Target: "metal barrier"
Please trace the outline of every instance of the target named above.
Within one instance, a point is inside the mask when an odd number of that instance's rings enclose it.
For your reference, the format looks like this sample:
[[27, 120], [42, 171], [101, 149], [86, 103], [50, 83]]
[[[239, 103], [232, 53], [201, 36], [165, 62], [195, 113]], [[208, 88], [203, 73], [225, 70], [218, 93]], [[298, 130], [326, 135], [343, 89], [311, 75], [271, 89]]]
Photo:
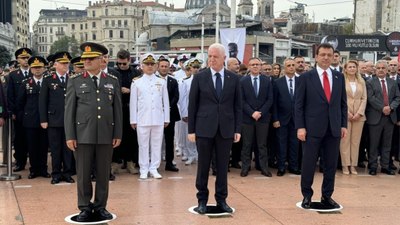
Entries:
[[[4, 174], [0, 175], [0, 181], [12, 181], [21, 179], [21, 176], [18, 174], [12, 174], [12, 118], [7, 118], [5, 125], [6, 126], [8, 125], [7, 137], [2, 140], [7, 142], [7, 144], [2, 146], [6, 146], [6, 149], [3, 149], [4, 154], [2, 155], [5, 156], [6, 154], [7, 162], [7, 174]], [[4, 132], [6, 129], [3, 129], [3, 133]], [[3, 160], [4, 162], [4, 158], [3, 156]]]

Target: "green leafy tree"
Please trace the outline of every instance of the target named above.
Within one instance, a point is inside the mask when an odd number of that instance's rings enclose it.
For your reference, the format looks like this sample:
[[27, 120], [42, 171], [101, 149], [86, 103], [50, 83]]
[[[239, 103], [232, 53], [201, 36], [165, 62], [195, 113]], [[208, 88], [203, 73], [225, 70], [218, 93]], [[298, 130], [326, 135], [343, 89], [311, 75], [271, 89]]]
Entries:
[[54, 54], [55, 52], [64, 51], [68, 51], [71, 55], [73, 57], [79, 56], [79, 45], [78, 41], [74, 38], [66, 36], [65, 36], [54, 42], [50, 49], [50, 54]]
[[11, 57], [10, 53], [5, 46], [0, 45], [0, 67], [2, 67], [6, 66], [9, 61], [11, 61]]

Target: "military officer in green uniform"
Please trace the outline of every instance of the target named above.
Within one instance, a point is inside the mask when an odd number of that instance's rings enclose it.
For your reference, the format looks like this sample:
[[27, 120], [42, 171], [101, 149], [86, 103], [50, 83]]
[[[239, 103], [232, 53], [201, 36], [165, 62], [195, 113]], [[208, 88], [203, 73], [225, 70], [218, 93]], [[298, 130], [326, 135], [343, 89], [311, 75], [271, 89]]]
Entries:
[[[67, 89], [65, 111], [65, 129], [67, 146], [74, 152], [76, 163], [77, 177], [78, 207], [81, 211], [77, 218], [77, 222], [88, 222], [93, 217], [103, 220], [112, 219], [112, 215], [106, 210], [109, 188], [109, 178], [113, 149], [120, 145], [122, 134], [122, 110], [120, 86], [117, 78], [101, 70], [101, 63], [103, 56], [109, 52], [104, 46], [95, 43], [87, 42], [79, 46], [83, 52], [81, 56], [86, 72], [71, 76], [68, 82]], [[93, 196], [93, 189], [90, 177], [92, 166], [96, 169], [96, 182], [94, 202], [90, 202]]]

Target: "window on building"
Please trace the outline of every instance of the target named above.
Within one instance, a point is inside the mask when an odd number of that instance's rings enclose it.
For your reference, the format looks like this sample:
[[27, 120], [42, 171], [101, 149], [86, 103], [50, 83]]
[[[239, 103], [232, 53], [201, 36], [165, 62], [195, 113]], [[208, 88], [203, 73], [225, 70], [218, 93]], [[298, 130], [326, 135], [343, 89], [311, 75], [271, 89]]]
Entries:
[[72, 34], [71, 37], [73, 39], [75, 39], [75, 34]]
[[92, 17], [96, 17], [96, 11], [94, 9], [92, 12]]
[[87, 23], [85, 23], [85, 24], [85, 28], [87, 31], [88, 27]]
[[118, 20], [118, 27], [121, 27], [122, 24], [121, 20]]
[[127, 15], [128, 9], [126, 8], [124, 8], [124, 15]]
[[96, 40], [96, 34], [94, 32], [92, 35], [92, 40]]
[[112, 27], [115, 27], [115, 20], [112, 20], [111, 23]]
[[128, 25], [128, 21], [126, 20], [124, 20], [124, 26], [127, 27]]
[[50, 36], [50, 42], [53, 43], [53, 36]]
[[105, 20], [105, 26], [108, 27], [109, 25], [109, 20]]
[[113, 38], [113, 30], [109, 30], [109, 38]]
[[71, 27], [72, 30], [75, 30], [75, 24], [72, 24]]
[[106, 7], [105, 11], [105, 15], [108, 16], [108, 9]]
[[120, 38], [124, 38], [124, 31], [121, 30], [120, 33]]
[[109, 48], [109, 56], [112, 57], [113, 55], [113, 48]]
[[145, 14], [145, 10], [142, 10], [142, 16], [146, 15]]
[[83, 30], [83, 24], [80, 24], [80, 30]]
[[96, 22], [92, 22], [92, 27], [95, 28], [96, 28]]
[[85, 41], [89, 40], [88, 39], [88, 35], [89, 34], [85, 33]]

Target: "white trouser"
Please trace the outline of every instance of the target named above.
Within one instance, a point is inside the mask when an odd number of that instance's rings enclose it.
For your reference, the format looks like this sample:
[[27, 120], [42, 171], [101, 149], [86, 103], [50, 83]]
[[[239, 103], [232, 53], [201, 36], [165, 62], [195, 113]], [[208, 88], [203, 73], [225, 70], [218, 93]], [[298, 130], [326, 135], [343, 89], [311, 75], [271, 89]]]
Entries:
[[174, 127], [175, 131], [174, 139], [175, 145], [175, 150], [178, 150], [176, 151], [180, 150], [179, 147], [179, 137], [181, 130], [179, 124], [183, 121], [177, 121], [175, 124], [175, 129]]
[[137, 126], [137, 134], [139, 149], [139, 158], [140, 174], [146, 174], [150, 171], [151, 172], [156, 171], [160, 165], [161, 161], [161, 148], [163, 136], [163, 132], [164, 126]]
[[179, 131], [177, 135], [176, 133], [175, 136], [177, 136], [177, 142], [176, 144], [178, 147], [183, 153], [184, 156], [185, 154], [187, 136], [187, 123], [186, 123], [182, 121], [178, 121], [175, 126], [176, 128], [177, 126]]
[[189, 158], [196, 158], [197, 160], [197, 150], [195, 141], [194, 143], [189, 141], [187, 135], [188, 137], [188, 124], [186, 123], [184, 123], [184, 125], [182, 128], [182, 133], [186, 134], [184, 135], [185, 137], [183, 143], [184, 141], [184, 148], [182, 149], [183, 155], [184, 155]]

